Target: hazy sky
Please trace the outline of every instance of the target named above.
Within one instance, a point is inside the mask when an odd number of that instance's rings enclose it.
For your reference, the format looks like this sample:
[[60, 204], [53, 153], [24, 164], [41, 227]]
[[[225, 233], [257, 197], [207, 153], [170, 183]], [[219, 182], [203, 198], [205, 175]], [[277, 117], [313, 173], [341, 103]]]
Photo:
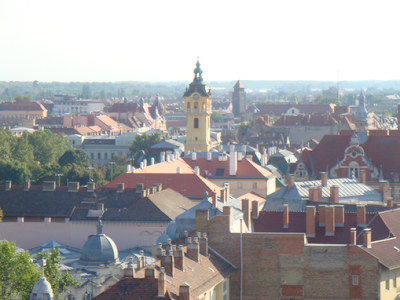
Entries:
[[197, 55], [199, 55], [205, 81], [246, 79], [251, 80], [335, 80], [339, 70], [339, 80], [400, 79], [399, 1], [329, 1], [325, 0], [311, 1], [266, 0], [262, 1], [199, 1], [136, 0], [124, 1], [48, 0], [0, 0], [0, 80], [29, 81], [159, 81], [191, 80]]

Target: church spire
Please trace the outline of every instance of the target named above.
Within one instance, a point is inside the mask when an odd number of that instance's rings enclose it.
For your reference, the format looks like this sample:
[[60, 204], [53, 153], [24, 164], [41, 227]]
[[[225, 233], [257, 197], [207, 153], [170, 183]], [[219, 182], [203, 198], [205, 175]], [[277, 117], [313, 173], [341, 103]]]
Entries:
[[195, 81], [201, 81], [203, 80], [202, 75], [203, 72], [201, 68], [200, 67], [199, 57], [197, 57], [196, 68], [194, 70], [194, 75], [195, 73], [194, 80]]

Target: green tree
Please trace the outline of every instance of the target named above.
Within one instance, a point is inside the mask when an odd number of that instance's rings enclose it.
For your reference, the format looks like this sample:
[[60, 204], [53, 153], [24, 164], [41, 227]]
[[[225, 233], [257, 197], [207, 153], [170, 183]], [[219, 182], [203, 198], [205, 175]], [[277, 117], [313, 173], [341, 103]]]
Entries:
[[30, 95], [19, 95], [17, 96], [13, 99], [17, 102], [32, 102], [32, 96]]
[[137, 165], [139, 159], [143, 153], [143, 152], [147, 153], [150, 149], [150, 147], [164, 140], [160, 134], [160, 133], [157, 132], [151, 135], [142, 134], [140, 135], [136, 135], [135, 139], [129, 149], [131, 157], [133, 157], [133, 165]]
[[47, 251], [43, 253], [39, 253], [37, 259], [46, 259], [46, 264], [44, 268], [44, 273], [46, 278], [49, 282], [51, 284], [55, 300], [61, 300], [61, 294], [67, 292], [69, 286], [78, 286], [79, 282], [70, 275], [67, 271], [63, 272], [60, 269], [60, 265], [61, 259], [60, 252], [58, 248], [53, 248], [51, 254]]
[[214, 122], [218, 123], [224, 120], [225, 118], [225, 117], [222, 113], [218, 111], [214, 111], [211, 116], [211, 120]]
[[3, 239], [0, 243], [0, 299], [13, 299], [18, 296], [22, 296], [22, 299], [28, 300], [34, 285], [40, 277], [39, 271], [36, 265], [31, 261], [31, 257], [27, 251], [19, 252], [15, 244], [15, 243], [7, 241]]
[[68, 164], [72, 164], [74, 163], [78, 165], [80, 164], [81, 165], [90, 166], [90, 162], [85, 151], [77, 149], [69, 149], [59, 158], [58, 162], [61, 167], [62, 167]]

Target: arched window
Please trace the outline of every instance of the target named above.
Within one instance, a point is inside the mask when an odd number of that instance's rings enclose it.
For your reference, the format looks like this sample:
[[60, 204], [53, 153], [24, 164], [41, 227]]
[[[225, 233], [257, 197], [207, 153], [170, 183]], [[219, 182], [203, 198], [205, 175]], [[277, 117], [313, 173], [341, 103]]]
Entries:
[[199, 128], [199, 122], [198, 118], [195, 118], [194, 121], [194, 128]]
[[194, 110], [197, 110], [198, 108], [198, 102], [194, 102]]
[[357, 162], [353, 161], [349, 164], [349, 175], [350, 177], [353, 172], [355, 178], [358, 178], [359, 176], [359, 164]]
[[190, 102], [188, 102], [187, 105], [187, 111], [190, 112], [191, 106]]

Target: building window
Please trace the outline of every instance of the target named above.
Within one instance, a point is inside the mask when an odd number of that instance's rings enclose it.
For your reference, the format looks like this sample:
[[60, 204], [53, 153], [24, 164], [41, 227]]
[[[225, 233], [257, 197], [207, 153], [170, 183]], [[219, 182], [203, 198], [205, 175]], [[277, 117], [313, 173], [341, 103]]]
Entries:
[[108, 153], [104, 153], [104, 159], [108, 159]]
[[194, 120], [194, 128], [199, 128], [199, 120], [200, 119], [196, 118]]
[[386, 289], [389, 290], [390, 288], [389, 275], [386, 275]]
[[359, 275], [352, 275], [352, 285], [354, 286], [358, 286], [359, 284]]
[[242, 182], [238, 182], [237, 185], [237, 187], [238, 189], [242, 189]]
[[195, 138], [196, 142], [198, 139], [196, 136]]
[[359, 164], [357, 162], [353, 161], [349, 164], [349, 178], [353, 173], [354, 175], [354, 177], [357, 178], [359, 177]]
[[257, 182], [253, 182], [253, 189], [257, 189]]
[[93, 159], [94, 159], [94, 153], [90, 153], [90, 158]]
[[194, 110], [198, 110], [198, 102], [194, 102]]
[[97, 156], [98, 159], [101, 159], [101, 153], [98, 153]]
[[393, 287], [396, 288], [397, 286], [397, 276], [396, 275], [398, 274], [394, 273], [393, 274]]
[[114, 153], [111, 153], [111, 158], [114, 158]]
[[187, 112], [190, 112], [191, 106], [189, 101], [187, 104]]

